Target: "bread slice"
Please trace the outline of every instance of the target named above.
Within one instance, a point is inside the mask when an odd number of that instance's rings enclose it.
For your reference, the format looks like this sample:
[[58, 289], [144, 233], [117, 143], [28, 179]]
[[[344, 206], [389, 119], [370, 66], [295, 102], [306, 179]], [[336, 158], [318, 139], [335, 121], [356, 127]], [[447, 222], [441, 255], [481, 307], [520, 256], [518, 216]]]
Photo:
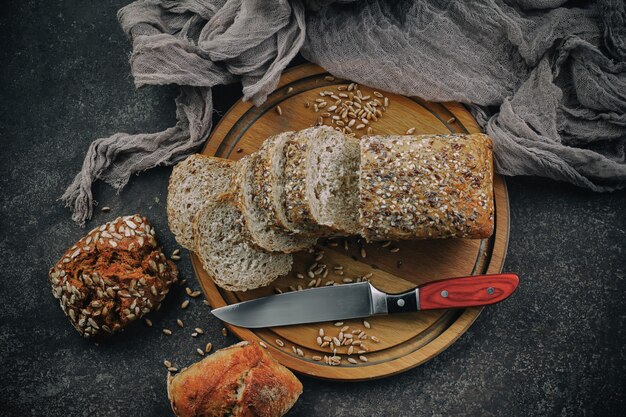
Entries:
[[491, 138], [483, 134], [456, 135], [388, 136], [372, 136], [361, 138], [361, 165], [359, 186], [360, 200], [360, 221], [363, 236], [369, 241], [378, 240], [422, 239], [455, 237], [464, 238], [487, 238], [493, 233], [494, 225], [493, 166]]
[[[252, 243], [262, 249], [271, 252], [293, 253], [310, 247], [315, 243], [315, 239], [293, 235], [282, 229], [275, 227], [272, 214], [263, 208], [262, 201], [269, 199], [264, 185], [270, 185], [264, 180], [265, 174], [261, 165], [261, 154], [257, 152], [241, 160], [238, 172], [238, 193], [239, 203], [243, 210], [243, 216], [245, 225], [251, 238]], [[268, 206], [269, 201], [265, 201], [265, 207]]]
[[232, 194], [223, 194], [209, 200], [198, 212], [193, 223], [194, 245], [196, 254], [200, 259], [204, 268], [218, 286], [233, 291], [244, 291], [268, 285], [276, 278], [289, 272], [293, 261], [292, 255], [281, 253], [266, 253], [252, 246], [249, 242], [249, 237], [243, 223], [241, 208]]
[[332, 128], [325, 126], [319, 126], [298, 131], [285, 145], [285, 159], [283, 176], [284, 180], [283, 195], [284, 212], [289, 223], [297, 230], [302, 230], [309, 234], [320, 236], [330, 236], [335, 232], [326, 226], [318, 224], [313, 215], [307, 192], [307, 159], [309, 144], [313, 143], [321, 137], [335, 132]]
[[358, 191], [360, 155], [359, 141], [338, 131], [325, 129], [317, 134], [315, 140], [309, 144], [306, 165], [306, 186], [307, 198], [312, 215], [316, 222], [321, 225], [326, 226], [341, 235], [357, 235], [360, 231], [358, 209], [359, 196]]
[[203, 155], [195, 154], [175, 166], [169, 179], [167, 203], [168, 224], [178, 243], [189, 250], [193, 250], [193, 242], [192, 225], [195, 214], [206, 201], [212, 197], [227, 191], [231, 184], [236, 165], [235, 161]]

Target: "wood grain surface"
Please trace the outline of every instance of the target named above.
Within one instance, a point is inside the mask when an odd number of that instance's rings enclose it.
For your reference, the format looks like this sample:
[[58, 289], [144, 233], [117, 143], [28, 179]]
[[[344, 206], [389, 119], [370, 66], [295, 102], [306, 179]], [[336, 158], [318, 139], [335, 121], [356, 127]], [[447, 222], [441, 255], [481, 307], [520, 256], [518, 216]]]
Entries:
[[[340, 327], [331, 322], [252, 330], [226, 325], [239, 338], [254, 342], [263, 342], [278, 361], [297, 372], [325, 379], [358, 381], [392, 375], [422, 364], [437, 355], [457, 340], [471, 325], [481, 312], [480, 306], [462, 309], [444, 309], [369, 318], [366, 325], [362, 320], [347, 320]], [[509, 231], [508, 196], [504, 180], [497, 175], [494, 182], [496, 213], [495, 234], [489, 239], [479, 240], [457, 239], [399, 242], [383, 248], [380, 243], [366, 244], [355, 238], [330, 242], [320, 242], [319, 249], [324, 252], [322, 260], [330, 271], [321, 284], [331, 281], [338, 283], [366, 276], [377, 288], [390, 293], [404, 292], [420, 284], [443, 278], [501, 272], [507, 248]], [[226, 113], [212, 133], [202, 153], [236, 160], [255, 151], [267, 137], [285, 131], [302, 129], [315, 124], [319, 117], [312, 105], [324, 90], [337, 92], [337, 86], [347, 85], [350, 81], [334, 79], [320, 67], [308, 64], [285, 71], [277, 88], [263, 105], [256, 107], [244, 102], [238, 102]], [[480, 132], [479, 127], [468, 111], [458, 103], [429, 103], [418, 98], [401, 96], [380, 91], [391, 101], [382, 118], [369, 124], [377, 134], [404, 134], [408, 129], [415, 128], [415, 133], [465, 133]], [[213, 308], [293, 289], [306, 288], [311, 282], [306, 269], [315, 262], [313, 253], [300, 253], [295, 256], [294, 268], [287, 276], [279, 278], [272, 286], [246, 292], [231, 292], [218, 288], [203, 269], [197, 257], [191, 256], [195, 272], [208, 300]], [[313, 360], [315, 356], [333, 355], [328, 348], [321, 349], [316, 340], [321, 327], [327, 337], [337, 336], [343, 326], [350, 326], [345, 332], [358, 336], [362, 330], [368, 337], [361, 340], [368, 352], [363, 354], [368, 362], [361, 361], [356, 353], [350, 355], [357, 363], [347, 362], [348, 345], [339, 347], [336, 354], [342, 357], [340, 365], [332, 366]], [[373, 95], [374, 89], [358, 86], [364, 95]], [[343, 267], [341, 274], [333, 267]]]

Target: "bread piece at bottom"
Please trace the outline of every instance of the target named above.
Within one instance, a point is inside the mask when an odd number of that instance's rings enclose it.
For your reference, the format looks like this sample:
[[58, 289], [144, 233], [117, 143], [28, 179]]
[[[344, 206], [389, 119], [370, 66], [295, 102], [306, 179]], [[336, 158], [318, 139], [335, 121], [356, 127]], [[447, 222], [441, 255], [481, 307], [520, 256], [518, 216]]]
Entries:
[[261, 160], [261, 154], [257, 152], [241, 160], [237, 183], [239, 203], [243, 210], [243, 219], [252, 243], [262, 249], [271, 252], [293, 253], [311, 247], [317, 239], [292, 234], [280, 228], [274, 226], [273, 217], [269, 211], [265, 210], [261, 202], [269, 198], [264, 189], [265, 185], [263, 167], [259, 167]]
[[360, 142], [361, 154], [361, 163], [359, 189], [360, 197], [360, 221], [363, 236], [369, 241], [380, 240], [422, 239], [456, 237], [465, 238], [488, 238], [494, 231], [493, 163], [491, 138], [483, 134], [400, 136], [396, 135], [363, 137]]
[[209, 200], [198, 212], [193, 224], [194, 244], [195, 252], [201, 261], [204, 268], [218, 286], [233, 291], [244, 291], [268, 285], [279, 276], [286, 274], [290, 271], [293, 260], [292, 255], [281, 253], [266, 253], [252, 246], [249, 242], [249, 237], [243, 223], [241, 208], [232, 194], [223, 194], [215, 198]]
[[287, 368], [275, 361], [269, 353], [257, 345], [244, 341], [229, 347], [219, 350], [175, 375], [168, 374], [167, 383], [167, 392], [174, 414], [179, 417], [212, 416], [228, 416], [237, 417], [252, 416], [279, 417], [283, 415], [294, 405], [302, 391], [302, 384]]
[[192, 225], [195, 214], [207, 199], [228, 191], [235, 171], [236, 162], [229, 160], [198, 154], [194, 154], [175, 166], [170, 177], [168, 187], [167, 206], [168, 224], [178, 243], [189, 250], [193, 250], [193, 240]]
[[355, 235], [360, 232], [358, 204], [359, 198], [358, 189], [360, 153], [358, 140], [333, 130], [326, 130], [317, 136], [315, 140], [310, 142], [308, 148], [306, 174], [306, 186], [307, 198], [313, 217], [318, 224], [326, 226], [338, 234], [345, 235]]

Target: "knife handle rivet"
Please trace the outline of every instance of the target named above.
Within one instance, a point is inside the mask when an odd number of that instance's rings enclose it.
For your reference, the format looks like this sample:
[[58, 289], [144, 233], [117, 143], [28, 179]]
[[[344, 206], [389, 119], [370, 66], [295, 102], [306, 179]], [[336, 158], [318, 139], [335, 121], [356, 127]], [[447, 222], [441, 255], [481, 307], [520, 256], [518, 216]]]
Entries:
[[493, 287], [488, 287], [487, 289], [487, 293], [490, 295], [494, 294], [495, 291]]
[[447, 298], [448, 296], [448, 292], [447, 290], [443, 290], [442, 292], [441, 290], [441, 295], [443, 298]]
[[402, 299], [398, 299], [397, 301], [397, 305], [400, 307], [404, 307], [405, 303], [406, 302]]

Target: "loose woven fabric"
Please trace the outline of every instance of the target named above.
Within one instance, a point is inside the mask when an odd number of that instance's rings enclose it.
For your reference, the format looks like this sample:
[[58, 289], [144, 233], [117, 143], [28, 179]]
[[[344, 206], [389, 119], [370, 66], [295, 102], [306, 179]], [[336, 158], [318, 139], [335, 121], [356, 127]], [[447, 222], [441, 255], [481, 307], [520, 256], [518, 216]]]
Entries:
[[457, 101], [468, 104], [482, 127], [494, 140], [496, 171], [508, 175], [537, 175], [569, 182], [601, 192], [626, 186], [626, 12], [622, 0], [604, 0], [579, 7], [563, 7], [565, 0], [392, 1], [272, 0], [143, 0], [127, 5], [117, 14], [123, 28], [133, 41], [131, 68], [137, 87], [148, 84], [179, 84], [182, 90], [177, 100], [177, 125], [162, 132], [134, 135], [121, 133], [95, 141], [90, 147], [82, 169], [61, 199], [74, 211], [73, 219], [82, 224], [92, 215], [91, 183], [99, 178], [120, 189], [132, 174], [159, 165], [173, 165], [195, 151], [206, 140], [211, 128], [211, 86], [238, 81], [242, 82], [244, 98], [258, 105], [274, 90], [282, 71], [298, 52], [335, 75], [366, 85], [401, 94], [419, 96], [431, 101]]

